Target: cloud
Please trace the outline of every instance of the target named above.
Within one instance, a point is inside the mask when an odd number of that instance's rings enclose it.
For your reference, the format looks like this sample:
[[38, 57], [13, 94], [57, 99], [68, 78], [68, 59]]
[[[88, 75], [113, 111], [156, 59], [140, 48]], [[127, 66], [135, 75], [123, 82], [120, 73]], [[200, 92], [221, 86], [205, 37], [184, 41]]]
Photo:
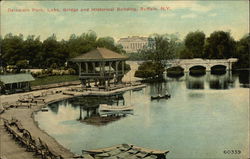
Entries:
[[182, 19], [187, 18], [196, 18], [197, 16], [198, 15], [192, 13], [190, 14], [182, 15], [181, 17]]

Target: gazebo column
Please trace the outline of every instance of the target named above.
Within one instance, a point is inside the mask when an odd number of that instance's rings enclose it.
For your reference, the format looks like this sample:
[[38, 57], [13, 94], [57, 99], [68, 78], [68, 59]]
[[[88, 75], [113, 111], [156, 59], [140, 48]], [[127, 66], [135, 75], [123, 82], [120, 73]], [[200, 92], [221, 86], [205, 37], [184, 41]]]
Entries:
[[116, 72], [115, 71], [116, 76], [116, 80], [115, 83], [118, 83], [118, 67], [119, 61], [116, 61], [115, 63], [116, 67], [115, 65], [115, 70]]
[[93, 72], [94, 74], [95, 72], [95, 62], [92, 62]]
[[79, 65], [78, 66], [79, 70], [79, 78], [81, 75], [81, 62], [75, 64]]
[[103, 86], [103, 82], [104, 74], [103, 62], [101, 60], [99, 63], [100, 74], [99, 85]]
[[103, 74], [102, 79], [102, 84], [104, 87], [106, 82], [105, 77], [105, 70], [106, 72], [105, 67], [105, 61], [103, 61], [102, 64], [102, 76]]
[[110, 86], [111, 73], [111, 69], [112, 61], [109, 61], [109, 75], [108, 82], [108, 86]]
[[112, 62], [111, 61], [107, 62], [109, 63], [109, 76], [111, 76], [111, 68]]
[[95, 62], [92, 62], [92, 66], [93, 70], [92, 72], [94, 75], [93, 76], [95, 84], [96, 87], [97, 85], [97, 81], [98, 79], [96, 77], [96, 69], [95, 71], [96, 65], [95, 67]]
[[85, 73], [88, 73], [88, 62], [85, 62]]
[[122, 61], [122, 75], [124, 75], [124, 71], [125, 61]]

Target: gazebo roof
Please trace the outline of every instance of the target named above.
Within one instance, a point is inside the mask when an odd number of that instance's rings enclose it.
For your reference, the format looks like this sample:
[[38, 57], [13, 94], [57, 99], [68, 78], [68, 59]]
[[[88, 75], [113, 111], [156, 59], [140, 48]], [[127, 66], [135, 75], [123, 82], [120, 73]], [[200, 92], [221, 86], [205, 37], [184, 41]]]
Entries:
[[92, 61], [109, 61], [124, 60], [128, 59], [128, 57], [115, 52], [105, 48], [97, 48], [95, 49], [83, 54], [69, 60], [75, 62]]
[[4, 84], [17, 83], [24, 82], [33, 81], [35, 80], [31, 74], [23, 73], [19, 74], [14, 74], [4, 75], [0, 75], [0, 82], [1, 80]]

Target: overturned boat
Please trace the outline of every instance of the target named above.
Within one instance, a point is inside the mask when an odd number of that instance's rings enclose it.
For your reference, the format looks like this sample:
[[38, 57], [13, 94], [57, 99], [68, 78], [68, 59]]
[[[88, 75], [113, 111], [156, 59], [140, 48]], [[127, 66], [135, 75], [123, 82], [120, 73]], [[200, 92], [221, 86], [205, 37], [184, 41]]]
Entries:
[[91, 150], [82, 150], [82, 154], [84, 158], [95, 159], [103, 158], [118, 159], [116, 158], [123, 159], [166, 159], [166, 155], [169, 151], [156, 150], [140, 147], [129, 144], [120, 144], [122, 145], [118, 145], [111, 147], [101, 149]]

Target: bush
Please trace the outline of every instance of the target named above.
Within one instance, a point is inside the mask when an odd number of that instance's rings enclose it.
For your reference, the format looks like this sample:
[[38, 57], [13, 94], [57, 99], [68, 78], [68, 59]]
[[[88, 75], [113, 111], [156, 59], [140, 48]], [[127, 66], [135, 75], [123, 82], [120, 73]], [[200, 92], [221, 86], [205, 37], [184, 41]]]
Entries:
[[164, 73], [164, 68], [162, 64], [161, 63], [145, 62], [143, 63], [139, 66], [137, 71], [135, 73], [135, 77], [144, 78], [153, 78], [162, 77], [163, 71]]
[[167, 71], [167, 75], [171, 77], [178, 77], [184, 75], [184, 69], [180, 67], [170, 67], [172, 68], [168, 68]]
[[76, 74], [76, 72], [73, 68], [69, 68], [68, 71], [70, 75], [72, 75]]
[[50, 68], [55, 69], [59, 68], [57, 67], [59, 66], [55, 63], [54, 63], [50, 65]]

